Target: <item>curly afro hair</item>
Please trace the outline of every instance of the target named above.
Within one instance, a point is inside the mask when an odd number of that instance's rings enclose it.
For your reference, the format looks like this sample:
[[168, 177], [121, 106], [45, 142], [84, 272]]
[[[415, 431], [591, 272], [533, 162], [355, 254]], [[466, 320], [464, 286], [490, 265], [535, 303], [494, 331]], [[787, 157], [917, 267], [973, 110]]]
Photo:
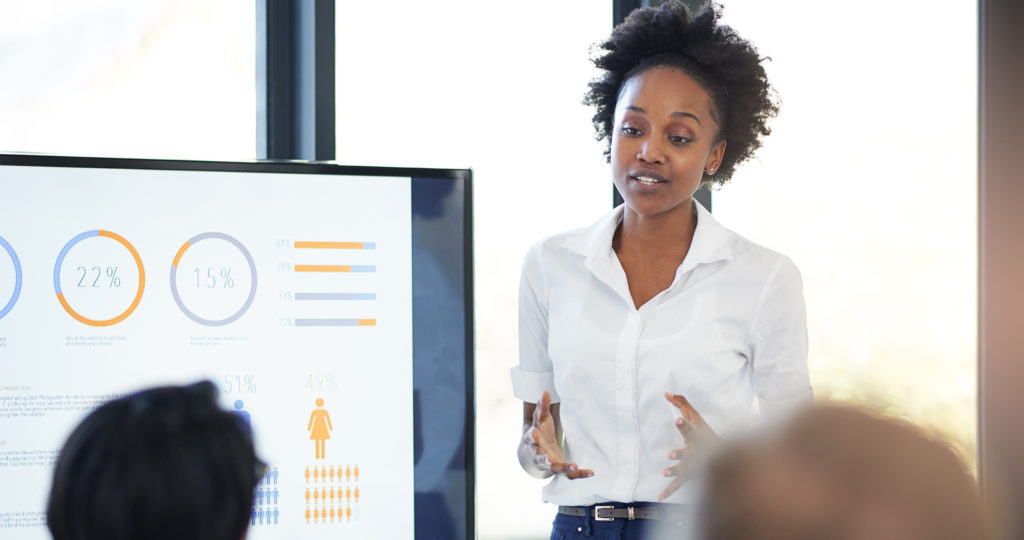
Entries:
[[658, 6], [637, 9], [614, 29], [609, 39], [598, 46], [605, 52], [592, 61], [605, 73], [591, 81], [583, 103], [596, 108], [593, 122], [598, 140], [607, 140], [606, 159], [610, 160], [615, 107], [624, 83], [639, 73], [655, 67], [672, 67], [688, 73], [707, 91], [714, 105], [712, 114], [719, 126], [718, 139], [728, 141], [718, 173], [704, 182], [723, 184], [731, 178], [736, 166], [750, 158], [761, 145], [762, 138], [771, 132], [767, 122], [778, 113], [778, 101], [761, 64], [762, 59], [753, 44], [739, 37], [731, 27], [720, 25], [721, 5], [707, 4], [694, 16], [684, 4], [671, 0]]

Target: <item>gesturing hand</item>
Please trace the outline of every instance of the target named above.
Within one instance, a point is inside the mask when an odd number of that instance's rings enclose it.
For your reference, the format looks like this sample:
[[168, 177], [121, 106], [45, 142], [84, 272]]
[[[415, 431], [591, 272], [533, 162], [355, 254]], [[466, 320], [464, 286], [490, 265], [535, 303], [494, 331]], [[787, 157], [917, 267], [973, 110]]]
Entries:
[[550, 394], [545, 391], [540, 402], [534, 410], [532, 424], [525, 431], [521, 446], [528, 451], [535, 467], [549, 474], [561, 474], [570, 479], [576, 479], [590, 477], [594, 474], [592, 470], [581, 469], [574, 463], [567, 463], [558, 442], [555, 420], [551, 413], [551, 401]]
[[673, 450], [669, 454], [669, 458], [680, 462], [664, 470], [664, 475], [673, 479], [660, 495], [657, 500], [662, 501], [678, 490], [689, 477], [688, 473], [700, 459], [721, 442], [721, 438], [709, 427], [702, 417], [689, 403], [683, 396], [674, 394], [666, 393], [664, 397], [680, 411], [682, 417], [677, 419], [675, 423], [687, 447]]

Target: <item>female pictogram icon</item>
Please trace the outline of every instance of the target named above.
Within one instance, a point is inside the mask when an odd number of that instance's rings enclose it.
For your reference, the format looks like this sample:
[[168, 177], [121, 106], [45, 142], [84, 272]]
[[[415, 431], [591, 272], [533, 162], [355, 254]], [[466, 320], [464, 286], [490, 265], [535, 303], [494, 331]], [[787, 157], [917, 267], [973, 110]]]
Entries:
[[316, 459], [323, 459], [326, 457], [325, 452], [325, 441], [330, 438], [329, 432], [333, 429], [328, 412], [323, 407], [325, 401], [321, 398], [317, 398], [316, 403], [317, 408], [311, 413], [308, 426], [306, 431], [311, 431], [310, 439], [315, 441], [316, 447]]

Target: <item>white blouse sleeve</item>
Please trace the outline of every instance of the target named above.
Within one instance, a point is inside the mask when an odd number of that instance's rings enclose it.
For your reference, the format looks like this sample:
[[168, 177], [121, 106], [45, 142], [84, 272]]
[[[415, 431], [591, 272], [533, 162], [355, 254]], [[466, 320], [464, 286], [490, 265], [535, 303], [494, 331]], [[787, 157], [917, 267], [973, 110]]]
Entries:
[[538, 404], [544, 391], [550, 392], [552, 403], [561, 401], [554, 387], [552, 363], [548, 353], [548, 335], [547, 290], [541, 257], [542, 244], [538, 243], [529, 251], [524, 261], [519, 294], [519, 365], [511, 369], [511, 373], [514, 395], [525, 402]]
[[802, 289], [802, 281], [799, 271], [790, 259], [783, 257], [775, 266], [762, 293], [751, 328], [753, 381], [760, 411], [761, 423], [772, 423], [785, 417], [794, 409], [813, 401], [807, 363], [808, 343], [805, 306]]

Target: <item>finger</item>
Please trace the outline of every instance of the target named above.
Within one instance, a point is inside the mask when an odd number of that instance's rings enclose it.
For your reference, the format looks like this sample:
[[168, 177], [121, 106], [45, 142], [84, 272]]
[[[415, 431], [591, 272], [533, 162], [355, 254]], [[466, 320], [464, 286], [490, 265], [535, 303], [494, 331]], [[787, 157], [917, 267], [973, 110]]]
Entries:
[[670, 451], [668, 455], [668, 459], [675, 460], [683, 460], [688, 456], [689, 450], [688, 448], [681, 448]]
[[539, 415], [537, 418], [537, 424], [543, 421], [550, 416], [550, 411], [551, 399], [549, 391], [544, 391], [541, 398], [539, 405], [538, 403], [537, 411], [539, 411]]
[[578, 479], [593, 476], [593, 471], [588, 469], [581, 469], [574, 463], [556, 463], [551, 466], [551, 471], [556, 474], [561, 474], [570, 479]]
[[679, 409], [683, 416], [690, 423], [697, 427], [701, 427], [706, 425], [702, 417], [684, 396], [666, 392], [665, 396], [667, 400]]
[[678, 490], [682, 486], [685, 481], [682, 477], [675, 477], [670, 483], [661, 493], [658, 497], [658, 502], [662, 502], [662, 501], [670, 496]]
[[546, 454], [538, 453], [533, 456], [533, 460], [534, 464], [538, 469], [546, 471], [553, 472], [552, 467], [552, 463]]
[[571, 473], [578, 472], [579, 470], [578, 466], [574, 463], [557, 462], [551, 464], [551, 471], [557, 474], [565, 474], [567, 475]]
[[571, 480], [587, 478], [594, 476], [594, 472], [592, 470], [584, 469], [579, 470], [570, 472], [564, 475]]
[[675, 424], [676, 428], [680, 433], [687, 444], [690, 445], [693, 439], [695, 438], [694, 427], [683, 418], [677, 418]]
[[537, 428], [532, 426], [525, 431], [523, 442], [537, 448], [539, 443], [539, 439], [537, 433]]
[[667, 468], [663, 471], [663, 476], [668, 477], [687, 477], [688, 471], [688, 467], [686, 463], [678, 463], [680, 464], [673, 465]]

